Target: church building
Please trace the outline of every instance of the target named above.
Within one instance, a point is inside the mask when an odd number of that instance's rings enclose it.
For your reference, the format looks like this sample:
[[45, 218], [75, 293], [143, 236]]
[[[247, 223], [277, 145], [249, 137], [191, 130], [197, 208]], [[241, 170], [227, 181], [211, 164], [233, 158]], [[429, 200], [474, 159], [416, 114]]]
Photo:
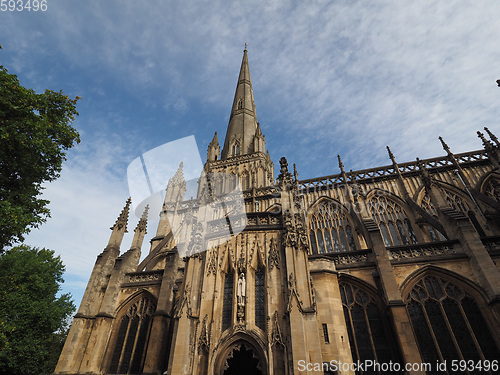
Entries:
[[[156, 234], [151, 238], [149, 252], [141, 257], [141, 247], [146, 234], [147, 208], [135, 228], [131, 246], [125, 249], [121, 242], [127, 228], [131, 203], [129, 198], [113, 226], [109, 242], [98, 257], [54, 374], [242, 375], [357, 374], [498, 374], [500, 362], [500, 141], [487, 129], [477, 132], [484, 148], [456, 155], [441, 137], [445, 156], [399, 163], [388, 147], [388, 166], [346, 172], [339, 156], [340, 174], [301, 180], [297, 169], [282, 156], [277, 177], [256, 113], [247, 53], [245, 49], [225, 138], [220, 146], [216, 133], [209, 146], [203, 172], [208, 177], [199, 184], [197, 199], [183, 200], [186, 186], [181, 165], [168, 184]], [[240, 189], [242, 215], [229, 219], [228, 213], [239, 205], [230, 193]], [[211, 202], [226, 214], [213, 218], [202, 208]], [[178, 237], [179, 230], [191, 235]]]

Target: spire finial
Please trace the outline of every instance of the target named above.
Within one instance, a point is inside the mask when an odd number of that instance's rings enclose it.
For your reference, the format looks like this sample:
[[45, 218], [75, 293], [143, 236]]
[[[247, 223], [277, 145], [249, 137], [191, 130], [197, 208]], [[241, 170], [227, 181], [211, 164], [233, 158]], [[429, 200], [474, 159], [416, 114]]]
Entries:
[[245, 42], [244, 46], [245, 45], [244, 51], [247, 51], [248, 43]]
[[389, 146], [386, 146], [386, 148], [388, 152], [390, 158], [393, 163], [396, 163], [395, 158]]
[[126, 233], [126, 228], [128, 221], [130, 206], [131, 202], [131, 198], [130, 196], [127, 200], [125, 205], [115, 223], [110, 229], [113, 230], [118, 229], [118, 230], [124, 227]]
[[451, 153], [450, 149], [441, 136], [438, 137], [438, 138], [440, 141], [444, 150], [449, 154]]
[[493, 141], [498, 145], [496, 146], [500, 146], [500, 142], [496, 136], [486, 127], [484, 127], [484, 129], [488, 134]]
[[477, 131], [478, 138], [480, 138], [485, 146], [488, 143], [490, 142], [485, 138], [483, 133], [479, 131]]
[[134, 231], [135, 232], [140, 231], [146, 233], [147, 223], [147, 219], [149, 208], [149, 203], [145, 208], [141, 218], [140, 219]]
[[344, 165], [339, 154], [337, 155], [339, 166], [339, 167], [342, 173], [345, 173], [344, 166]]

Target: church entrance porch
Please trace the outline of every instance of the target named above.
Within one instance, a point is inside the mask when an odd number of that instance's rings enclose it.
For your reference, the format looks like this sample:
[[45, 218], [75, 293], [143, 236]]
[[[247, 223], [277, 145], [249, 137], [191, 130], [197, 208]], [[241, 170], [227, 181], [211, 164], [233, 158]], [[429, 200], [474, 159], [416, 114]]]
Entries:
[[261, 357], [255, 348], [247, 342], [239, 341], [236, 344], [232, 345], [226, 349], [223, 358], [224, 358], [221, 364], [220, 370], [217, 374], [224, 375], [264, 375], [266, 374], [264, 362], [262, 361]]

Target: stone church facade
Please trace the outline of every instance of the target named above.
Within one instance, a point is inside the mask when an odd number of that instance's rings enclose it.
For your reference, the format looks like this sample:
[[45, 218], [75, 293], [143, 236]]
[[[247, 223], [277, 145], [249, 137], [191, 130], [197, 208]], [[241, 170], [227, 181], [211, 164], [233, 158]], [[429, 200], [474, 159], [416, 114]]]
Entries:
[[[436, 374], [438, 364], [446, 362], [449, 373], [495, 373], [494, 362], [500, 358], [500, 141], [486, 128], [486, 136], [478, 132], [485, 148], [455, 155], [441, 138], [446, 156], [398, 164], [389, 148], [390, 166], [346, 172], [339, 156], [340, 174], [305, 180], [282, 157], [277, 178], [256, 114], [247, 54], [245, 49], [225, 141], [221, 150], [216, 133], [208, 148], [205, 172], [217, 180], [217, 175], [232, 176], [214, 184], [210, 179], [200, 188], [205, 198], [183, 201], [186, 186], [181, 167], [169, 182], [158, 228], [146, 257], [141, 261], [141, 246], [146, 233], [147, 210], [137, 225], [131, 247], [124, 251], [119, 250], [129, 217], [130, 199], [113, 226], [110, 241], [98, 258], [54, 374], [120, 374], [219, 375], [244, 374], [280, 375], [305, 374], [388, 374], [387, 367], [354, 368], [355, 363], [400, 364], [402, 371], [391, 373]], [[223, 196], [239, 183], [243, 193], [245, 218], [240, 222], [204, 217], [199, 210], [204, 200]], [[173, 232], [182, 225], [192, 227], [192, 238], [183, 244], [190, 252], [181, 258]], [[453, 360], [470, 360], [485, 365], [482, 372], [469, 368], [453, 372], [450, 365]], [[226, 225], [244, 226], [239, 233], [224, 237]], [[231, 209], [231, 198], [225, 200], [225, 209]], [[203, 226], [204, 236], [195, 231]], [[404, 373], [405, 365], [415, 366]], [[331, 364], [348, 364], [335, 368]]]

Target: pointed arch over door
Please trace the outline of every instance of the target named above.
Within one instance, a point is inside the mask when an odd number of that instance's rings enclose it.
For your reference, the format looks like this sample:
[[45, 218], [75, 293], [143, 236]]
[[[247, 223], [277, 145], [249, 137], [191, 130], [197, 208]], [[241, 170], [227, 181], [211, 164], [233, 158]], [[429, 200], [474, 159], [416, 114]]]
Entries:
[[140, 374], [143, 368], [147, 345], [151, 329], [153, 315], [156, 310], [156, 300], [148, 292], [143, 292], [133, 299], [122, 308], [116, 323], [116, 329], [114, 334], [112, 350], [109, 352], [111, 356], [108, 369], [108, 374]]
[[[489, 323], [484, 314], [488, 309], [479, 293], [466, 285], [467, 284], [444, 273], [432, 269], [420, 274], [406, 293], [405, 301], [415, 335], [423, 361], [429, 363], [433, 363], [456, 360], [491, 361], [500, 358], [500, 348], [496, 338], [491, 333], [496, 331]], [[495, 326], [498, 330], [498, 321]], [[465, 370], [463, 374], [469, 374]]]

